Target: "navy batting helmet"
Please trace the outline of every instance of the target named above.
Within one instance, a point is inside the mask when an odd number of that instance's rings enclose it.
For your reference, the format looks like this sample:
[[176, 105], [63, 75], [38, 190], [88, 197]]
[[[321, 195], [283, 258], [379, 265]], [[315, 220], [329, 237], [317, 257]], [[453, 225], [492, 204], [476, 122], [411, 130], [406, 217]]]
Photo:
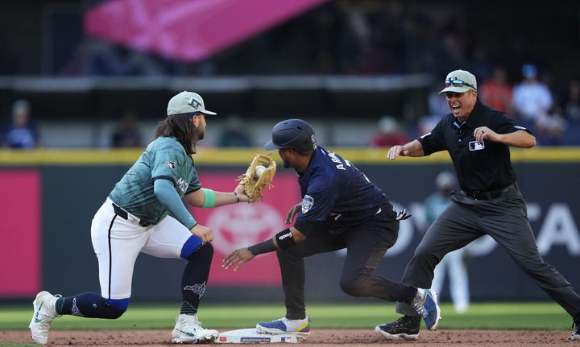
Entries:
[[272, 140], [268, 142], [263, 147], [268, 150], [284, 148], [293, 148], [304, 154], [310, 153], [316, 149], [316, 140], [314, 131], [308, 123], [299, 119], [290, 119], [279, 122], [272, 128]]

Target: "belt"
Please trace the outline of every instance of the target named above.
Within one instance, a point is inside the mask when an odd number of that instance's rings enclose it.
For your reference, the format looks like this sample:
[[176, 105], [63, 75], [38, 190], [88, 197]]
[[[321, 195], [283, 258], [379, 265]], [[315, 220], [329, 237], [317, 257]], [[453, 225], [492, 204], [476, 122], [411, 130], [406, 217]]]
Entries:
[[496, 198], [502, 195], [506, 192], [511, 188], [515, 186], [512, 184], [504, 188], [496, 190], [484, 191], [461, 191], [468, 197], [477, 200], [490, 200], [494, 198]]
[[[115, 214], [124, 219], [130, 221], [129, 217], [129, 213], [113, 202], [112, 204]], [[152, 223], [140, 219], [131, 215], [138, 223], [140, 226], [145, 227], [150, 226]]]

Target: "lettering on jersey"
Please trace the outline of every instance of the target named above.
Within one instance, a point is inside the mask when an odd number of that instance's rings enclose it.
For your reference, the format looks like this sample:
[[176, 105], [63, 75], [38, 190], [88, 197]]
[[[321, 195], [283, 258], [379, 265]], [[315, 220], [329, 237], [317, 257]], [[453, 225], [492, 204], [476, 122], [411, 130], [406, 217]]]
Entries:
[[469, 141], [469, 150], [472, 151], [477, 151], [485, 149], [485, 145], [484, 142], [471, 141], [470, 143]]
[[336, 165], [336, 168], [342, 170], [346, 170], [344, 167], [344, 163], [337, 157], [335, 153], [331, 152], [327, 153], [327, 154], [331, 159], [334, 163], [338, 163], [338, 165]]
[[173, 161], [169, 161], [166, 163], [170, 170], [173, 171], [175, 169], [176, 165], [177, 164]]
[[201, 105], [201, 102], [192, 97], [188, 103], [191, 106], [197, 110]]
[[332, 219], [337, 220], [342, 216], [342, 214], [336, 213], [330, 213], [330, 218], [334, 218]]
[[302, 213], [305, 214], [311, 209], [314, 203], [314, 198], [309, 195], [305, 195], [302, 202]]
[[184, 180], [183, 178], [179, 178], [179, 180], [177, 182], [177, 187], [184, 193], [185, 193], [188, 187], [189, 183]]

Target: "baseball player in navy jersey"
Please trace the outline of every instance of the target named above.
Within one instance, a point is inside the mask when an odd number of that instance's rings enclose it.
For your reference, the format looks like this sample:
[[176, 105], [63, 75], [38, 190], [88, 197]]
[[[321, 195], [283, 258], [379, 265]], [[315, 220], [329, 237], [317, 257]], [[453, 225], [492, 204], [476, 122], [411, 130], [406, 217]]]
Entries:
[[238, 185], [233, 192], [219, 192], [201, 187], [192, 156], [196, 151], [197, 142], [203, 139], [206, 125], [205, 116], [216, 114], [206, 109], [201, 95], [185, 91], [174, 96], [168, 103], [167, 117], [159, 123], [155, 131], [155, 139], [116, 185], [95, 215], [92, 222], [91, 233], [93, 247], [98, 259], [101, 294], [88, 292], [68, 297], [53, 295], [46, 291], [40, 292], [33, 301], [34, 312], [30, 325], [33, 340], [40, 344], [47, 344], [49, 329], [54, 318], [64, 315], [74, 315], [79, 317], [117, 319], [127, 310], [131, 295], [131, 283], [135, 261], [139, 254], [143, 253], [162, 258], [181, 258], [187, 261], [181, 283], [182, 293], [181, 310], [170, 339], [175, 343], [212, 342], [218, 335], [217, 331], [202, 328], [197, 318], [198, 305], [206, 289], [213, 253], [213, 234], [211, 229], [197, 223], [182, 202], [182, 197], [192, 206], [210, 208], [248, 200], [242, 185]]
[[[451, 112], [443, 116], [431, 132], [402, 146], [395, 146], [389, 149], [388, 158], [392, 160], [400, 156], [419, 157], [446, 150], [452, 159], [461, 190], [451, 194], [451, 203], [430, 226], [417, 248], [403, 275], [402, 282], [410, 285], [430, 287], [433, 279], [433, 270], [446, 254], [463, 247], [483, 235], [490, 235], [510, 256], [533, 281], [570, 314], [576, 327], [570, 339], [580, 341], [580, 297], [569, 282], [552, 266], [541, 257], [527, 215], [527, 208], [516, 181], [516, 175], [510, 160], [510, 146], [529, 148], [537, 143], [528, 129], [517, 124], [508, 116], [485, 105], [478, 99], [477, 82], [474, 75], [464, 70], [456, 70], [449, 73], [444, 82], [444, 87], [440, 93], [444, 93]], [[397, 311], [404, 315], [396, 321], [378, 327], [387, 336], [418, 337], [421, 319], [410, 306], [398, 302]]]
[[339, 155], [316, 144], [315, 133], [308, 123], [299, 119], [289, 119], [276, 124], [272, 131], [272, 139], [263, 147], [268, 150], [277, 149], [285, 167], [296, 170], [303, 200], [290, 209], [285, 221], [288, 225], [296, 218], [294, 225], [276, 234], [273, 238], [252, 246], [234, 251], [225, 258], [223, 265], [225, 269], [235, 266], [234, 271], [242, 264], [251, 260], [258, 254], [277, 251], [285, 296], [286, 314], [284, 318], [268, 322], [257, 323], [256, 329], [260, 332], [271, 334], [295, 334], [306, 338], [310, 332], [310, 319], [306, 315], [304, 296], [305, 273], [304, 258], [319, 253], [348, 249], [340, 284], [341, 289], [348, 294], [357, 297], [374, 297], [389, 301], [399, 301], [411, 305], [419, 315], [423, 316], [428, 330], [435, 330], [440, 316], [435, 294], [428, 290], [393, 282], [376, 275], [374, 271], [386, 252], [398, 240], [399, 220], [409, 217], [404, 211], [397, 215], [384, 193], [350, 162]]

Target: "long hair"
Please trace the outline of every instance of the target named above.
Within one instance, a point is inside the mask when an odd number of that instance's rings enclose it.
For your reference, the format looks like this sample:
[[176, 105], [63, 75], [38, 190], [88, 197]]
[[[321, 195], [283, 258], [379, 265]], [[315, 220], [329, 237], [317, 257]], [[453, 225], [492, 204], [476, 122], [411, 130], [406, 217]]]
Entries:
[[172, 115], [159, 122], [155, 130], [155, 139], [162, 137], [175, 137], [179, 143], [183, 146], [187, 154], [191, 155], [196, 153], [196, 144], [199, 137], [197, 128], [192, 125], [189, 114], [178, 114], [176, 115]]

